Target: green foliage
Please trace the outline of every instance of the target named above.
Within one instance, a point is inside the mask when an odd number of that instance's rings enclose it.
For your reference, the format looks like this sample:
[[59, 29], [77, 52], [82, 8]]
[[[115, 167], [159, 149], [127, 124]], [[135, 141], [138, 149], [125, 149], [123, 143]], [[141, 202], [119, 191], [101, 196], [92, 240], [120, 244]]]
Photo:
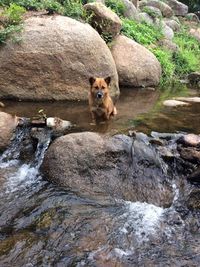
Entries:
[[105, 5], [111, 9], [113, 11], [119, 16], [123, 16], [123, 14], [125, 10], [126, 7], [125, 7], [124, 3], [120, 0], [105, 0]]
[[183, 75], [194, 71], [200, 71], [200, 43], [193, 37], [189, 35], [185, 29], [182, 29], [182, 31], [178, 33], [177, 32], [174, 39], [176, 43], [177, 45], [178, 43], [179, 48], [178, 52], [174, 54], [174, 58], [173, 58], [176, 63], [176, 66], [175, 73], [179, 75]]
[[4, 6], [8, 6], [13, 3], [17, 4], [18, 5], [27, 9], [28, 10], [38, 10], [42, 8], [42, 2], [44, 1], [36, 0], [1, 0], [1, 1], [0, 5]]
[[20, 32], [22, 29], [21, 25], [9, 25], [9, 26], [1, 30], [0, 31], [0, 45], [5, 43], [7, 39], [8, 38], [12, 36], [14, 40], [13, 34], [14, 35], [16, 33]]
[[155, 47], [157, 48], [150, 49], [152, 53], [156, 56], [161, 65], [162, 69], [162, 73], [161, 84], [163, 84], [165, 83], [173, 80], [175, 70], [176, 66], [175, 67], [175, 62], [173, 62], [173, 59], [172, 52], [169, 51], [169, 50], [161, 48], [162, 47]]
[[64, 8], [64, 15], [67, 16], [74, 18], [81, 19], [81, 18], [84, 19], [87, 17], [87, 14], [84, 8], [83, 9], [82, 1], [80, 0], [65, 0], [63, 4]]
[[50, 0], [44, 0], [43, 2], [42, 0], [42, 5], [43, 9], [47, 10], [49, 14], [57, 13], [62, 14], [64, 12], [64, 8], [63, 7], [58, 1]]
[[10, 6], [4, 10], [3, 14], [7, 19], [7, 23], [12, 25], [16, 25], [18, 24], [22, 21], [22, 17], [25, 12], [25, 9], [23, 7], [16, 5], [18, 4], [12, 3], [14, 4], [10, 4]]
[[130, 38], [143, 45], [149, 45], [156, 42], [163, 37], [163, 35], [159, 29], [159, 28], [154, 27], [156, 26], [149, 25], [143, 22], [141, 23], [128, 19], [122, 19], [122, 33], [126, 36]]

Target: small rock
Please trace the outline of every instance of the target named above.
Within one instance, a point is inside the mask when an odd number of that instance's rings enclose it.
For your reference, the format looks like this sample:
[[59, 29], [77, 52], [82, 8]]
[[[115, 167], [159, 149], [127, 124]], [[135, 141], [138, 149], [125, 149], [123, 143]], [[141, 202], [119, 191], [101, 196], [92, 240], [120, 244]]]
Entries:
[[193, 21], [197, 23], [199, 23], [200, 21], [198, 16], [194, 13], [188, 13], [186, 16], [186, 17], [189, 21]]
[[147, 13], [148, 14], [153, 18], [162, 18], [162, 14], [159, 8], [158, 8], [151, 6], [145, 6], [142, 10], [142, 11]]
[[200, 82], [200, 72], [193, 72], [187, 75], [189, 76], [187, 77], [189, 81], [191, 84], [195, 84], [199, 82]]
[[16, 128], [18, 124], [19, 119], [17, 116], [13, 116], [10, 114], [4, 112], [0, 112], [0, 149], [1, 151], [5, 149], [10, 143], [10, 141], [13, 135], [14, 131]]
[[190, 102], [199, 103], [200, 103], [200, 97], [177, 97], [176, 99], [180, 101]]
[[190, 192], [188, 197], [187, 200], [187, 204], [188, 208], [192, 209], [192, 210], [196, 209], [200, 209], [200, 189], [194, 188], [196, 189], [194, 189]]
[[200, 28], [195, 29], [191, 28], [193, 29], [190, 29], [189, 33], [196, 39], [200, 42]]
[[166, 25], [172, 29], [172, 30], [176, 32], [180, 31], [181, 25], [176, 21], [172, 19], [166, 19], [164, 20]]
[[174, 42], [173, 44], [172, 40], [166, 39], [167, 38], [160, 40], [159, 43], [160, 45], [169, 50], [173, 52], [177, 52], [178, 51], [178, 47]]
[[200, 183], [200, 168], [198, 168], [198, 169], [187, 177], [187, 181], [188, 180], [193, 183]]
[[163, 2], [158, 0], [151, 0], [145, 1], [147, 0], [143, 0], [141, 1], [140, 1], [139, 5], [141, 8], [145, 6], [150, 6], [155, 7], [159, 9], [160, 9], [161, 13], [162, 13], [163, 17], [169, 17], [173, 16], [173, 11], [170, 6]]
[[172, 40], [174, 36], [174, 32], [172, 28], [170, 27], [163, 21], [159, 22], [161, 21], [157, 19], [155, 23], [158, 25], [160, 25], [161, 23], [162, 31], [166, 39], [171, 40]]
[[163, 103], [164, 106], [173, 107], [182, 106], [186, 106], [190, 104], [182, 101], [174, 100], [165, 100]]
[[184, 135], [181, 141], [186, 145], [191, 146], [196, 146], [200, 145], [200, 136], [193, 134], [186, 134], [188, 135]]
[[57, 131], [63, 131], [70, 128], [72, 125], [70, 121], [63, 120], [59, 118], [55, 117], [50, 117], [46, 119], [46, 123], [47, 127], [51, 128]]
[[130, 19], [133, 19], [137, 21], [139, 18], [137, 9], [133, 3], [131, 1], [127, 0], [122, 0], [123, 3], [125, 7], [125, 9], [123, 13], [124, 17], [126, 17]]
[[148, 13], [142, 12], [140, 13], [139, 14], [139, 20], [142, 22], [144, 22], [150, 25], [153, 25], [154, 23], [152, 17], [147, 14]]
[[3, 102], [0, 102], [0, 107], [4, 108], [5, 106]]

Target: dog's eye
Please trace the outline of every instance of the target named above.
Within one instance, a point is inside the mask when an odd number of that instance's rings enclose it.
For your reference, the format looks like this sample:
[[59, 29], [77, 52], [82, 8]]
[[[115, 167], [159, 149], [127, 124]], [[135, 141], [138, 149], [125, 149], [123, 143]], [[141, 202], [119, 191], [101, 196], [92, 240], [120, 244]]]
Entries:
[[105, 89], [104, 85], [103, 87], [102, 85], [102, 89]]
[[99, 89], [98, 86], [95, 86], [95, 89]]

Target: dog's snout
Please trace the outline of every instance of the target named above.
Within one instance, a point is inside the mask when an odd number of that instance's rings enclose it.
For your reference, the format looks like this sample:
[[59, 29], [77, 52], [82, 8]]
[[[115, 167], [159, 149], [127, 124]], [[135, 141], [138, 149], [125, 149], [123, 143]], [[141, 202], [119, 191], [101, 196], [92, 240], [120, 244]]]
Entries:
[[98, 91], [96, 96], [98, 97], [96, 98], [100, 98], [99, 99], [103, 97], [103, 92], [102, 91]]

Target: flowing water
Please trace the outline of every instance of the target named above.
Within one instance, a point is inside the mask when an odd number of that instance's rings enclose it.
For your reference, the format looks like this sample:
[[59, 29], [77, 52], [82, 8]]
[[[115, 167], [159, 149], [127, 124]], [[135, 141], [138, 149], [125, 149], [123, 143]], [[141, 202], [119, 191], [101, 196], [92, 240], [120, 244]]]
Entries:
[[[101, 267], [124, 266], [199, 266], [200, 260], [200, 212], [188, 210], [184, 204], [182, 190], [184, 182], [177, 178], [176, 165], [170, 182], [173, 192], [173, 199], [168, 206], [156, 206], [151, 200], [150, 193], [145, 187], [142, 197], [141, 193], [142, 187], [138, 189], [137, 201], [133, 202], [120, 199], [106, 198], [87, 198], [49, 183], [40, 174], [39, 169], [46, 151], [50, 143], [50, 134], [47, 130], [34, 148], [34, 155], [27, 157], [23, 155], [23, 141], [30, 133], [30, 129], [25, 127], [18, 130], [10, 146], [0, 157], [0, 267], [15, 266], [59, 266], [97, 266]], [[78, 126], [75, 130], [90, 130], [109, 133], [121, 132], [130, 129], [141, 129], [148, 134], [152, 129], [160, 132], [191, 131], [199, 134], [200, 128], [198, 121], [200, 113], [200, 104], [194, 104], [188, 107], [171, 109], [160, 107], [158, 92], [133, 91], [127, 90], [122, 96], [117, 105], [119, 114], [112, 122], [106, 125], [91, 126], [87, 103], [30, 103], [6, 101], [6, 112], [15, 113], [19, 116], [31, 117], [37, 114], [38, 110], [42, 108], [48, 116], [57, 116], [71, 121]], [[167, 165], [157, 153], [155, 158], [163, 172], [166, 172]], [[153, 188], [156, 196], [156, 183]], [[147, 203], [143, 198], [146, 193]]]

